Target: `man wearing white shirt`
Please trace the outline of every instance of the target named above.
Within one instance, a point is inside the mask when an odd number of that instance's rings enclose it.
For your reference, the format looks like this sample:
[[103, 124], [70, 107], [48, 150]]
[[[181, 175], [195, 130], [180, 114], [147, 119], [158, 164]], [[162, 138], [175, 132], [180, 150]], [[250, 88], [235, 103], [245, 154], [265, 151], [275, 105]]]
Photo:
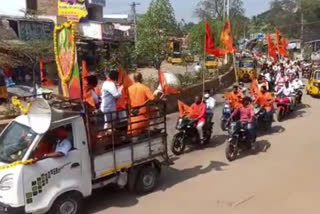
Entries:
[[206, 115], [207, 121], [212, 122], [213, 117], [214, 115], [214, 111], [216, 103], [216, 100], [211, 96], [209, 91], [207, 91], [204, 96], [204, 98], [206, 106]]
[[100, 108], [101, 112], [105, 113], [104, 119], [105, 117], [105, 127], [103, 128], [110, 128], [111, 122], [111, 121], [116, 119], [116, 112], [115, 114], [116, 108], [116, 103], [117, 101], [121, 96], [122, 87], [118, 88], [117, 89], [116, 82], [118, 79], [118, 72], [116, 71], [111, 71], [107, 80], [103, 83], [101, 91], [102, 95], [101, 98], [102, 100]]

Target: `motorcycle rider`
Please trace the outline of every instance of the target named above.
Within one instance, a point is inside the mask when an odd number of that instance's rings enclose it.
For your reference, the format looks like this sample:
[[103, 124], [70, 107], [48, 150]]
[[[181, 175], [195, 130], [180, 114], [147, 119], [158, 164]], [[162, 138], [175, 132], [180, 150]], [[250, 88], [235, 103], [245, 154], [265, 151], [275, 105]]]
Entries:
[[272, 118], [273, 110], [273, 98], [271, 93], [269, 92], [267, 92], [267, 88], [264, 86], [262, 86], [259, 93], [257, 98], [254, 103], [255, 104], [257, 104], [261, 106], [266, 110], [266, 115], [264, 115], [268, 118]]
[[296, 75], [292, 75], [292, 77], [290, 79], [290, 85], [297, 94], [297, 95], [296, 99], [299, 104], [300, 104], [302, 100], [303, 93], [300, 89], [304, 87], [304, 85], [301, 79], [297, 78], [297, 76]]
[[239, 86], [238, 85], [234, 85], [233, 88], [233, 92], [229, 93], [228, 98], [227, 98], [231, 105], [233, 109], [236, 109], [240, 107], [242, 103], [242, 100], [244, 96], [242, 92], [239, 90]]
[[284, 96], [288, 99], [289, 99], [290, 103], [291, 103], [290, 105], [290, 109], [293, 110], [294, 108], [294, 101], [295, 103], [294, 94], [294, 90], [290, 85], [288, 81], [287, 81], [283, 87], [277, 92], [277, 95], [281, 95], [282, 94]]
[[276, 79], [276, 91], [278, 91], [282, 88], [283, 88], [285, 84], [288, 80], [287, 76], [286, 76], [283, 68], [278, 75]]
[[212, 122], [213, 117], [214, 115], [214, 111], [216, 103], [216, 101], [211, 95], [210, 91], [207, 91], [204, 96], [204, 100], [206, 105], [206, 118], [208, 122]]
[[196, 126], [200, 139], [202, 145], [204, 141], [204, 135], [203, 128], [205, 124], [206, 120], [206, 106], [202, 100], [203, 99], [199, 96], [195, 96], [195, 102], [192, 104], [191, 109], [193, 113], [194, 111], [196, 115], [197, 116], [193, 119], [197, 121], [197, 128]]
[[[255, 143], [256, 139], [256, 132], [254, 123], [255, 119], [255, 115], [253, 106], [251, 104], [251, 99], [250, 97], [247, 97], [243, 98], [242, 106], [234, 111], [229, 119], [229, 122], [235, 117], [239, 115], [240, 115], [240, 119], [239, 122], [243, 124], [247, 124], [247, 127], [248, 139], [252, 145]], [[238, 130], [240, 128], [237, 128], [237, 132]]]

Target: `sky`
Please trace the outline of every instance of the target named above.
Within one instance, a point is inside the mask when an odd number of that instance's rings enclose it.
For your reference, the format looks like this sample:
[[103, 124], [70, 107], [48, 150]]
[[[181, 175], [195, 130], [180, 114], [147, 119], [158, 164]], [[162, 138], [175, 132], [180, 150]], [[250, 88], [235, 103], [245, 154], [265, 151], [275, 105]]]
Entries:
[[[183, 19], [187, 21], [197, 21], [197, 19], [194, 15], [194, 9], [196, 8], [197, 4], [200, 0], [170, 0], [174, 9], [177, 20]], [[271, 0], [243, 0], [247, 17], [251, 17], [265, 11], [265, 10], [269, 9], [270, 4]], [[107, 0], [107, 6], [105, 9], [105, 14], [126, 14], [130, 13], [130, 5], [134, 0]], [[137, 7], [137, 13], [144, 13], [147, 9], [151, 0], [135, 0], [136, 2], [142, 4]]]

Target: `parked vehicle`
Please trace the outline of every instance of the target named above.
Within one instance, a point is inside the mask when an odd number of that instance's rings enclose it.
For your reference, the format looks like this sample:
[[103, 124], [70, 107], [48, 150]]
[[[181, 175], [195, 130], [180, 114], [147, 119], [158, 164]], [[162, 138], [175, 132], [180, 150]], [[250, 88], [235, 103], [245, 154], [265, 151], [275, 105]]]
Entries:
[[314, 71], [313, 71], [309, 78], [308, 83], [306, 87], [307, 94], [313, 96], [320, 96], [320, 70], [316, 70]]
[[214, 69], [218, 67], [218, 58], [216, 56], [212, 55], [208, 55], [206, 58], [205, 63], [206, 68], [209, 69]]
[[[178, 131], [178, 133], [174, 135], [172, 144], [171, 149], [174, 155], [182, 155], [187, 145], [200, 145], [201, 147], [201, 141], [196, 127], [197, 123], [198, 122], [194, 120], [187, 117], [181, 117], [183, 118], [179, 118], [177, 123], [176, 128]], [[204, 140], [202, 145], [206, 145], [206, 144], [210, 143], [211, 135], [212, 135], [213, 123], [207, 121], [204, 126], [203, 128], [204, 132]]]
[[250, 151], [255, 152], [256, 150], [256, 143], [251, 143], [248, 139], [247, 135], [248, 137], [247, 129], [248, 123], [242, 123], [238, 121], [239, 122], [232, 122], [228, 131], [229, 133], [230, 139], [229, 137], [228, 143], [226, 147], [225, 153], [228, 160], [228, 161], [232, 161], [236, 160], [239, 155], [243, 152], [246, 151]]
[[[83, 213], [82, 206], [82, 200], [92, 195], [94, 190], [110, 184], [115, 184], [122, 187], [127, 187], [129, 191], [134, 191], [138, 193], [149, 193], [156, 187], [161, 171], [161, 165], [169, 162], [167, 151], [166, 132], [165, 104], [149, 104], [146, 108], [153, 108], [154, 117], [150, 118], [150, 123], [145, 132], [138, 135], [128, 134], [129, 123], [121, 119], [121, 123], [111, 120], [111, 126], [107, 129], [103, 128], [104, 121], [99, 122], [99, 118], [103, 118], [103, 115], [95, 115], [84, 110], [86, 109], [81, 101], [53, 99], [48, 102], [41, 98], [36, 98], [32, 103], [29, 113], [18, 117], [7, 126], [0, 136], [0, 211], [6, 213], [44, 213], [48, 212], [56, 214], [78, 214]], [[72, 148], [66, 156], [55, 158], [42, 158], [36, 159], [36, 154], [50, 136], [49, 134], [60, 129], [68, 133], [68, 139], [72, 144]]]

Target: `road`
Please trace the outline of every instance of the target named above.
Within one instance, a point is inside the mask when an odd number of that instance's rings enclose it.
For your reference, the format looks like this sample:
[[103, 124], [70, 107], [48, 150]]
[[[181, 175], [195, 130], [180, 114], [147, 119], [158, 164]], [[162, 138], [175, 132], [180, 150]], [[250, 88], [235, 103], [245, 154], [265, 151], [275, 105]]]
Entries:
[[[258, 138], [260, 152], [256, 155], [247, 155], [231, 163], [227, 161], [224, 155], [226, 135], [219, 130], [219, 119], [223, 102], [221, 94], [217, 94], [218, 105], [215, 117], [216, 123], [212, 142], [206, 149], [189, 151], [184, 155], [175, 159], [175, 165], [163, 169], [159, 188], [153, 193], [139, 197], [124, 190], [112, 189], [105, 189], [97, 191], [86, 203], [90, 214], [153, 214], [174, 213], [193, 214], [197, 213], [238, 214], [274, 214], [281, 213], [300, 214], [305, 211], [309, 214], [320, 213], [319, 194], [320, 182], [319, 128], [320, 100], [304, 96], [304, 104], [283, 123], [274, 123], [272, 131]], [[177, 114], [168, 115], [169, 135], [170, 140], [173, 135]]]

